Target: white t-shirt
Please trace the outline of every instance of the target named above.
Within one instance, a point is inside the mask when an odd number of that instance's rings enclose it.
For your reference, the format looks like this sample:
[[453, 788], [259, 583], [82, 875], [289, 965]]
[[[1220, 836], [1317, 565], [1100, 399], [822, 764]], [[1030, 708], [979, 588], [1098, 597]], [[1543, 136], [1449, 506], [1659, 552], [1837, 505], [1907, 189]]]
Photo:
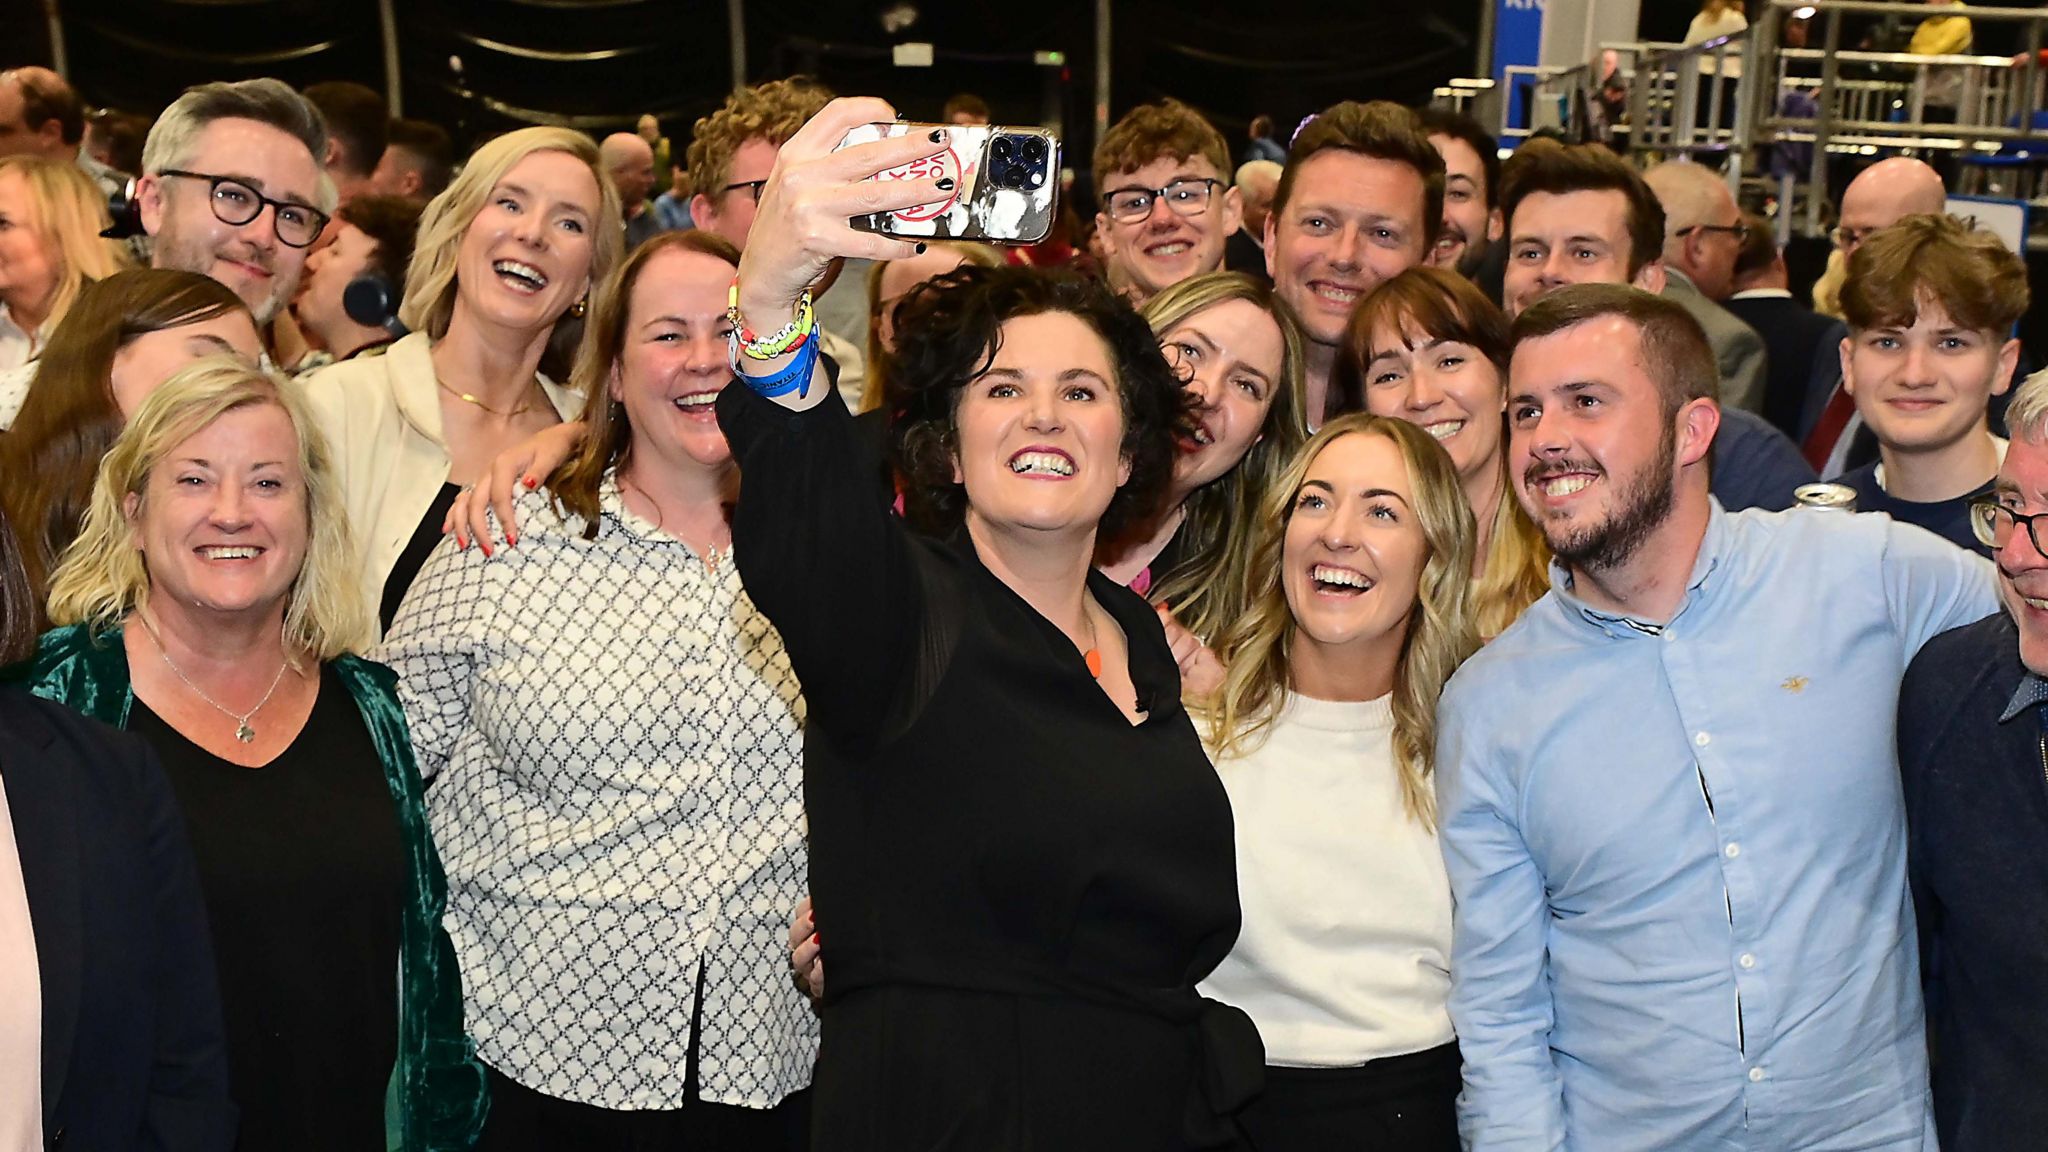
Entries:
[[1392, 748], [1391, 697], [1360, 703], [1327, 702], [1291, 694], [1262, 746], [1216, 765], [1233, 807], [1242, 927], [1232, 951], [1201, 987], [1204, 994], [1240, 1008], [1253, 1018], [1265, 1043], [1268, 1064], [1295, 1067], [1353, 1067], [1374, 1059], [1431, 1049], [1454, 1038], [1447, 1006], [1452, 925], [1451, 894], [1437, 838], [1405, 808]]

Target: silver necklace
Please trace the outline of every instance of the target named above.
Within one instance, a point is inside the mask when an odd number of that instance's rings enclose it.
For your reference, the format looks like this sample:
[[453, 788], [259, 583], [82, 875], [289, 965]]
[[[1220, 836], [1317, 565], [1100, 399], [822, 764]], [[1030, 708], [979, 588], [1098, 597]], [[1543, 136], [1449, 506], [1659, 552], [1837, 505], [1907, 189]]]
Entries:
[[203, 701], [221, 713], [237, 722], [236, 739], [246, 745], [254, 741], [256, 733], [250, 722], [251, 718], [264, 707], [273, 696], [290, 664], [289, 656], [283, 661], [269, 688], [256, 705], [243, 714], [238, 714], [218, 703], [183, 672], [171, 658], [151, 622], [144, 616], [145, 630], [166, 665], [182, 683]]

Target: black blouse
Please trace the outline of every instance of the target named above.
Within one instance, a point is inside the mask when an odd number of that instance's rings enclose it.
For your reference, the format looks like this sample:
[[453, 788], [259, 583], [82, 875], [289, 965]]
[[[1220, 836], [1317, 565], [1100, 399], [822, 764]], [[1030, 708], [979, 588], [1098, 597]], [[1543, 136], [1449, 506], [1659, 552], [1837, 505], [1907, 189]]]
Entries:
[[1193, 987], [1228, 953], [1239, 927], [1230, 807], [1179, 699], [1178, 673], [1156, 616], [1140, 597], [1091, 572], [1088, 589], [1124, 630], [1143, 722], [1133, 726], [1096, 683], [1066, 636], [985, 568], [964, 533], [945, 543], [913, 535], [872, 496], [850, 419], [836, 395], [808, 413], [792, 413], [738, 385], [725, 389], [717, 410], [744, 477], [733, 526], [735, 557], [750, 596], [781, 632], [810, 707], [804, 766], [813, 894], [829, 977], [814, 1113], [816, 1149], [1171, 1150], [1227, 1140], [1226, 1113], [1255, 1087], [1263, 1054], [1247, 1017], [1198, 996]]
[[188, 740], [136, 698], [127, 726], [147, 741], [161, 760], [183, 811], [207, 905], [219, 974], [234, 1098], [242, 1116], [238, 1152], [354, 1151], [385, 1146], [385, 1094], [397, 1052], [397, 970], [403, 866], [397, 817], [371, 737], [343, 682], [326, 666], [311, 714], [296, 739], [269, 764], [253, 770], [224, 761]]

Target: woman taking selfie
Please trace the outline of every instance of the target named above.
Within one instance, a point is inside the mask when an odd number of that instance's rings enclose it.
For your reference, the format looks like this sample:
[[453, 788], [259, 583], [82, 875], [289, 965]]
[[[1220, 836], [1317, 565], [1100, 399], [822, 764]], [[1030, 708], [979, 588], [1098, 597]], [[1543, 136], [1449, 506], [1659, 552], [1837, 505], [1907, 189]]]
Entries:
[[[911, 518], [944, 536], [913, 534], [865, 486], [851, 420], [825, 380], [812, 339], [785, 350], [743, 338], [740, 382], [721, 393], [718, 414], [745, 478], [731, 529], [746, 591], [781, 633], [808, 702], [804, 771], [814, 894], [831, 967], [814, 1101], [816, 1147], [824, 1150], [913, 1148], [1171, 1150], [1228, 1143], [1231, 1114], [1256, 1087], [1261, 1053], [1249, 1020], [1194, 991], [1236, 936], [1237, 913], [1228, 803], [1178, 697], [1178, 677], [1157, 616], [1141, 599], [1092, 568], [1097, 539], [1156, 506], [1170, 477], [1180, 390], [1146, 325], [1100, 285], [1021, 269], [959, 269], [900, 308], [891, 450]], [[880, 100], [837, 100], [782, 148], [738, 276], [738, 310], [749, 333], [777, 333], [808, 313], [806, 290], [834, 257], [902, 258], [913, 244], [850, 229], [850, 215], [912, 206], [944, 195], [933, 182], [862, 183], [866, 176], [940, 150], [944, 129], [832, 152], [849, 128], [894, 117]]]
[[1267, 1048], [1266, 1092], [1241, 1117], [1256, 1152], [1455, 1152], [1460, 1063], [1447, 1011], [1452, 900], [1434, 829], [1432, 782], [1436, 702], [1445, 682], [1475, 646], [1468, 596], [1474, 524], [1452, 462], [1425, 431], [1399, 420], [1354, 413], [1331, 421], [1299, 453], [1257, 514], [1248, 611], [1218, 639], [1228, 674], [1224, 688], [1198, 704], [1200, 724], [1232, 803], [1244, 926], [1230, 955], [1203, 984], [1204, 992], [1250, 1013]]

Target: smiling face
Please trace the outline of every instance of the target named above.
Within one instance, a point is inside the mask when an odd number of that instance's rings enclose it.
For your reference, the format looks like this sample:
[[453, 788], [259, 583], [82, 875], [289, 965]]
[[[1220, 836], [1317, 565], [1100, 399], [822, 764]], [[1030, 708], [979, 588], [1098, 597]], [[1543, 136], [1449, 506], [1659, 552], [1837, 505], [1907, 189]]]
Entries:
[[1009, 532], [1093, 532], [1131, 469], [1121, 453], [1124, 418], [1109, 346], [1084, 321], [1070, 314], [1054, 312], [1013, 318], [1002, 325], [1000, 345], [988, 371], [964, 386], [954, 416], [956, 432], [955, 478], [966, 490], [969, 524]]
[[1179, 437], [1173, 479], [1174, 493], [1183, 497], [1229, 474], [1259, 439], [1282, 377], [1285, 343], [1278, 324], [1270, 314], [1249, 300], [1235, 299], [1218, 302], [1186, 318], [1160, 335], [1160, 347], [1196, 404], [1197, 427], [1193, 438]]
[[150, 393], [186, 365], [205, 356], [230, 354], [253, 366], [263, 350], [254, 324], [246, 313], [236, 309], [210, 318], [139, 334], [123, 344], [115, 354], [109, 379], [115, 402], [124, 419], [131, 417]]
[[1503, 413], [1506, 401], [1502, 375], [1480, 351], [1467, 343], [1433, 338], [1426, 333], [1397, 331], [1382, 325], [1371, 334], [1370, 357], [1364, 371], [1366, 408], [1373, 414], [1401, 419], [1422, 427], [1446, 448], [1462, 481], [1469, 481], [1497, 467], [1504, 447]]
[[1268, 218], [1266, 254], [1275, 289], [1300, 314], [1305, 334], [1318, 344], [1336, 346], [1357, 301], [1379, 284], [1424, 259], [1426, 188], [1423, 175], [1407, 164], [1329, 148], [1298, 163], [1286, 205]]
[[1197, 214], [1185, 217], [1174, 210], [1165, 197], [1155, 197], [1146, 216], [1129, 222], [1114, 219], [1106, 210], [1097, 216], [1097, 232], [1104, 248], [1110, 284], [1140, 303], [1179, 282], [1221, 268], [1228, 239], [1241, 225], [1241, 197], [1209, 160], [1199, 156], [1182, 159], [1163, 156], [1133, 171], [1107, 174], [1102, 183], [1105, 204], [1119, 191], [1155, 192], [1178, 181], [1212, 180], [1206, 206]]
[[651, 257], [637, 275], [628, 309], [623, 346], [609, 386], [609, 395], [624, 406], [631, 428], [631, 470], [636, 474], [645, 468], [721, 470], [731, 464], [731, 452], [717, 422], [712, 403], [732, 376], [727, 361], [727, 290], [736, 269], [716, 256], [674, 247]]
[[309, 515], [305, 480], [299, 464], [297, 438], [285, 410], [273, 403], [231, 410], [171, 450], [150, 472], [142, 496], [129, 495], [125, 504], [134, 547], [144, 554], [152, 599], [167, 598], [189, 612], [230, 616], [283, 617], [285, 600], [303, 565], [308, 545]]
[[[237, 293], [262, 325], [267, 323], [279, 308], [294, 295], [309, 252], [277, 240], [274, 208], [266, 206], [245, 225], [221, 223], [212, 206], [212, 186], [206, 180], [148, 175], [138, 183], [137, 193], [144, 229], [152, 238], [152, 266], [190, 271], [212, 277]], [[316, 208], [321, 168], [303, 142], [278, 127], [252, 120], [225, 117], [205, 125], [178, 169], [234, 178], [270, 199]]]
[[1406, 636], [1429, 551], [1416, 503], [1415, 485], [1398, 447], [1385, 436], [1361, 432], [1334, 438], [1312, 460], [1296, 493], [1283, 540], [1282, 586], [1295, 623], [1297, 651], [1324, 666], [1336, 665], [1338, 652], [1388, 644], [1397, 649]]
[[1627, 197], [1619, 190], [1603, 189], [1562, 193], [1531, 193], [1519, 202], [1508, 225], [1509, 243], [1504, 282], [1505, 308], [1511, 318], [1544, 295], [1573, 283], [1634, 283], [1648, 292], [1662, 291], [1661, 264], [1651, 260], [1632, 279], [1629, 273], [1631, 254]]
[[[2034, 546], [2026, 528], [2015, 524], [2005, 545], [1996, 552], [2001, 597], [2019, 632], [2020, 657], [2024, 665], [2037, 675], [2048, 675], [2048, 555]], [[2022, 434], [2013, 437], [1998, 474], [1994, 495], [1999, 504], [2023, 515], [2048, 513], [2048, 445]], [[2042, 535], [2048, 539], [2048, 524], [2043, 524]]]
[[592, 231], [602, 203], [596, 175], [580, 159], [560, 151], [535, 151], [512, 165], [493, 188], [486, 202], [465, 231], [457, 259], [456, 314], [498, 329], [529, 335], [546, 331], [589, 290], [593, 255]]
[[2001, 334], [1959, 326], [1936, 299], [1921, 297], [1911, 326], [1883, 326], [1855, 332], [1842, 341], [1843, 387], [1854, 396], [1858, 413], [1884, 446], [1900, 453], [1936, 453], [1974, 434], [1987, 434], [1986, 412], [1989, 399], [2008, 390], [2017, 361], [2020, 341], [2000, 338]]
[[46, 310], [57, 288], [61, 270], [61, 258], [44, 234], [27, 179], [16, 171], [0, 171], [0, 301], [12, 301], [11, 306], [39, 312]]
[[1438, 134], [1429, 138], [1445, 161], [1446, 175], [1442, 226], [1430, 262], [1437, 266], [1455, 269], [1472, 252], [1498, 238], [1501, 226], [1498, 214], [1489, 208], [1485, 169], [1481, 158], [1471, 145], [1460, 138]]
[[1610, 314], [1517, 344], [1511, 364], [1509, 469], [1522, 504], [1559, 558], [1576, 567], [1593, 570], [1611, 569], [1629, 561], [1640, 544], [1665, 521], [1676, 500], [1676, 427], [1642, 361], [1639, 331], [1630, 320]]

